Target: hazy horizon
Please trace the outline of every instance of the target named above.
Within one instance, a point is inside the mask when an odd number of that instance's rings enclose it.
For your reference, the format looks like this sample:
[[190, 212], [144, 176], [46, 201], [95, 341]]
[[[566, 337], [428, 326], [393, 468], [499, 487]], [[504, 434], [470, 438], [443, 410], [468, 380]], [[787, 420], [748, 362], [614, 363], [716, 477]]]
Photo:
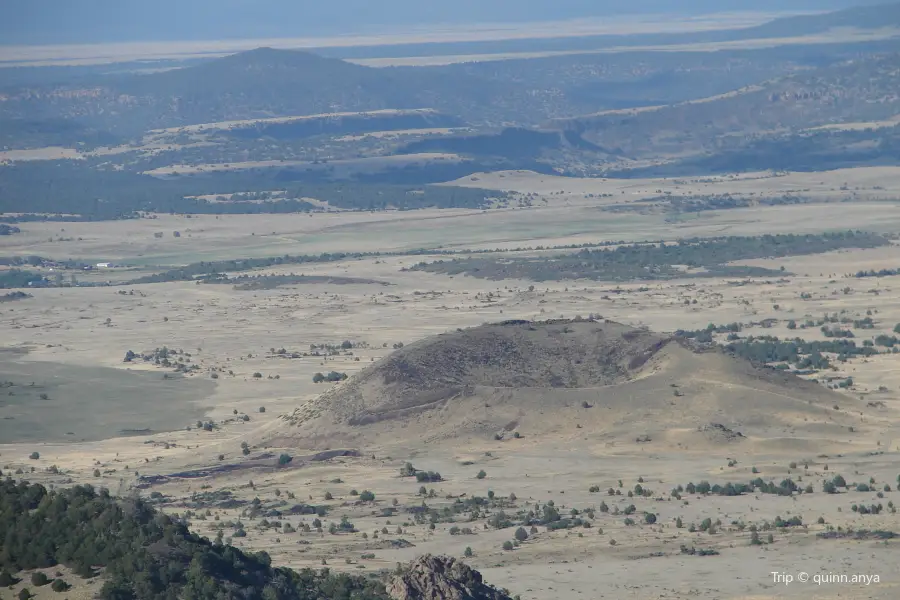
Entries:
[[671, 0], [634, 0], [626, 4], [610, 0], [541, 0], [527, 4], [509, 0], [460, 0], [450, 3], [428, 3], [411, 0], [392, 0], [376, 4], [363, 0], [337, 0], [327, 3], [281, 0], [195, 0], [189, 1], [161, 0], [151, 3], [131, 0], [8, 0], [0, 6], [0, 44], [55, 44], [228, 39], [350, 34], [378, 28], [436, 24], [457, 25], [471, 23], [544, 21], [594, 17], [668, 13], [687, 16], [732, 11], [824, 11], [879, 3], [864, 0], [691, 0], [682, 3]]

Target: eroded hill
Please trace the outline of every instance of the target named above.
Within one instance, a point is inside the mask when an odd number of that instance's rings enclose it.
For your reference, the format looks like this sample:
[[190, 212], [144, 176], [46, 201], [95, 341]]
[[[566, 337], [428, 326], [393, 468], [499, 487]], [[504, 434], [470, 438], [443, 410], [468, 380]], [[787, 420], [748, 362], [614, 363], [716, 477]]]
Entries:
[[809, 381], [726, 354], [722, 349], [693, 345], [684, 340], [603, 320], [541, 322], [511, 321], [434, 336], [403, 348], [285, 416], [286, 428], [273, 437], [296, 445], [383, 444], [522, 438], [538, 442], [586, 436], [610, 443], [663, 445], [688, 449], [728, 443], [778, 443], [797, 448], [816, 446], [853, 426], [849, 409], [859, 410], [858, 402]]

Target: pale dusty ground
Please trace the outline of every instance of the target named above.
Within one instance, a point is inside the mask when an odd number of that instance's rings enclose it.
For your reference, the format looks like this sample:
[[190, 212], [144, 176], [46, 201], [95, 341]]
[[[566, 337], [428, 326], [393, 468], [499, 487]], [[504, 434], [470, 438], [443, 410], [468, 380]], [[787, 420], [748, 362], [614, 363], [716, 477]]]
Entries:
[[[335, 370], [352, 374], [391, 351], [391, 345], [490, 321], [514, 318], [541, 319], [590, 314], [662, 331], [700, 328], [709, 323], [781, 321], [771, 328], [747, 327], [743, 334], [818, 337], [818, 329], [787, 331], [785, 321], [841, 311], [857, 319], [871, 309], [877, 329], [857, 332], [857, 341], [891, 331], [900, 320], [900, 277], [861, 279], [843, 277], [859, 269], [900, 268], [900, 246], [753, 262], [796, 273], [788, 282], [760, 281], [741, 286], [717, 279], [618, 285], [586, 281], [535, 284], [535, 293], [522, 293], [533, 282], [484, 280], [400, 271], [429, 256], [368, 258], [318, 265], [294, 265], [265, 271], [362, 277], [392, 284], [298, 285], [276, 290], [239, 292], [229, 286], [170, 283], [135, 287], [135, 295], [120, 295], [117, 288], [38, 289], [32, 299], [0, 305], [3, 345], [31, 348], [23, 360], [121, 368], [125, 349], [198, 348], [199, 378], [221, 367], [214, 392], [198, 401], [221, 427], [210, 433], [193, 429], [78, 444], [0, 444], [0, 469], [34, 468], [36, 481], [87, 481], [125, 494], [139, 474], [166, 474], [223, 463], [248, 465], [247, 470], [190, 480], [176, 480], [151, 488], [170, 497], [164, 510], [182, 513], [191, 493], [228, 489], [239, 499], [283, 500], [330, 505], [324, 533], [278, 533], [244, 517], [248, 537], [233, 539], [234, 545], [269, 551], [277, 563], [365, 571], [390, 567], [426, 551], [461, 555], [467, 545], [475, 551], [471, 562], [488, 580], [529, 598], [805, 598], [894, 599], [900, 594], [896, 542], [816, 540], [818, 516], [837, 527], [899, 530], [897, 514], [860, 515], [849, 510], [852, 503], [888, 503], [897, 492], [824, 495], [820, 481], [832, 474], [894, 487], [900, 470], [900, 426], [888, 418], [900, 405], [900, 372], [897, 354], [847, 362], [833, 375], [854, 377], [853, 395], [886, 403], [883, 418], [861, 420], [857, 435], [822, 441], [816, 451], [764, 444], [659, 451], [651, 445], [607, 446], [584, 430], [561, 437], [413, 447], [395, 438], [362, 450], [362, 457], [311, 462], [300, 447], [267, 450], [297, 457], [288, 469], [272, 469], [273, 458], [253, 466], [240, 453], [242, 440], [252, 445], [251, 460], [267, 451], [255, 445], [285, 427], [279, 418], [324, 389], [310, 380], [315, 372]], [[547, 195], [544, 208], [488, 211], [425, 211], [183, 219], [178, 217], [111, 223], [23, 224], [23, 233], [0, 240], [0, 255], [141, 257], [145, 264], [184, 263], [206, 257], [410, 248], [446, 244], [459, 248], [531, 245], [590, 241], [857, 228], [897, 232], [900, 221], [893, 204], [862, 199], [854, 202], [722, 211], [671, 224], [660, 217], [611, 214], [597, 208], [618, 198], [583, 198], [584, 193], [654, 194], [663, 183], [507, 177], [480, 181]], [[598, 512], [591, 529], [539, 533], [512, 553], [500, 549], [513, 530], [486, 530], [475, 520], [475, 535], [450, 536], [445, 522], [431, 532], [402, 511], [393, 517], [377, 516], [397, 498], [399, 508], [421, 504], [417, 482], [397, 477], [404, 460], [444, 475], [428, 505], [449, 506], [448, 494], [516, 494], [516, 505], [554, 500], [560, 509], [634, 505], [659, 514], [658, 525], [625, 526], [622, 517]], [[639, 480], [663, 497], [677, 484], [750, 480], [754, 466], [765, 480], [803, 477], [817, 492], [789, 499], [757, 494], [731, 498], [683, 496], [690, 502], [606, 496], [605, 490], [623, 480], [623, 495]], [[899, 170], [862, 170], [761, 179], [743, 178], [665, 185], [750, 191], [809, 188], [826, 197], [844, 182], [896, 198]], [[730, 522], [757, 523], [800, 514], [809, 529], [773, 532], [774, 544], [755, 547]], [[774, 583], [770, 571], [880, 575], [879, 585]], [[270, 348], [304, 351], [314, 344], [346, 341], [366, 344], [349, 355], [287, 359], [270, 357]], [[687, 524], [721, 518], [724, 530], [711, 536], [673, 527], [678, 516]], [[207, 519], [192, 518], [195, 528], [210, 536], [216, 513], [222, 521], [239, 519], [239, 509], [215, 509]], [[361, 533], [329, 535], [326, 525], [346, 514]], [[719, 557], [681, 556], [681, 545], [719, 549]], [[351, 489], [375, 491], [376, 507], [356, 504]], [[183, 237], [155, 240], [152, 232], [180, 230]], [[401, 538], [416, 546], [398, 549], [384, 542]], [[314, 517], [285, 517], [294, 527]], [[234, 411], [250, 416], [250, 422], [233, 420]], [[42, 472], [55, 463], [63, 475]], [[47, 242], [51, 234], [76, 240]], [[488, 302], [479, 292], [500, 294]], [[26, 458], [38, 449], [40, 460]]]
[[459, 155], [444, 153], [415, 153], [417, 154], [394, 155], [367, 158], [332, 160], [320, 165], [306, 161], [278, 160], [234, 162], [230, 163], [213, 163], [193, 165], [185, 165], [181, 164], [169, 165], [145, 172], [145, 174], [157, 176], [190, 174], [204, 172], [217, 172], [267, 168], [300, 167], [306, 167], [312, 170], [318, 169], [331, 168], [335, 169], [339, 176], [342, 168], [347, 169], [355, 173], [375, 172], [388, 168], [399, 168], [437, 161], [445, 161], [456, 162], [462, 160]]
[[616, 202], [624, 202], [638, 198], [656, 196], [666, 192], [676, 195], [730, 194], [744, 196], [767, 196], [787, 194], [813, 196], [818, 199], [889, 198], [896, 198], [900, 188], [900, 167], [866, 167], [817, 172], [756, 172], [702, 177], [627, 179], [599, 178], [574, 178], [544, 175], [530, 171], [505, 171], [489, 173], [480, 173], [452, 182], [457, 185], [489, 189], [533, 192], [542, 195], [617, 194], [625, 197], [610, 199]]
[[846, 131], [854, 131], [894, 127], [900, 123], [900, 114], [888, 120], [867, 122], [832, 124], [823, 125], [816, 127], [810, 128], [809, 131], [823, 130]]
[[261, 124], [290, 123], [290, 122], [328, 118], [338, 118], [348, 116], [358, 117], [365, 116], [374, 116], [420, 114], [430, 114], [436, 112], [432, 109], [383, 109], [373, 111], [325, 113], [320, 114], [243, 120], [223, 121], [152, 130], [147, 133], [151, 136], [156, 135], [180, 133], [196, 133], [208, 130], [225, 130], [252, 125]]
[[7, 588], [8, 597], [13, 598], [23, 589], [28, 589], [36, 600], [44, 600], [64, 598], [75, 600], [89, 600], [96, 597], [104, 581], [100, 576], [89, 580], [82, 579], [72, 573], [71, 569], [60, 565], [56, 567], [36, 570], [38, 572], [43, 572], [51, 581], [57, 578], [61, 578], [73, 587], [66, 591], [61, 593], [52, 590], [51, 585], [37, 586], [30, 583], [30, 572], [19, 574], [20, 582]]
[[349, 135], [340, 137], [335, 140], [340, 142], [357, 141], [368, 138], [389, 139], [399, 137], [405, 135], [447, 135], [464, 133], [472, 130], [469, 128], [422, 128], [418, 129], [395, 130], [375, 132], [369, 132], [357, 135]]
[[0, 162], [14, 162], [19, 161], [42, 160], [77, 159], [84, 156], [75, 149], [60, 147], [47, 147], [43, 148], [22, 150], [10, 150], [0, 151]]
[[5, 164], [17, 162], [41, 160], [59, 160], [66, 159], [77, 160], [91, 157], [106, 156], [135, 152], [151, 154], [166, 150], [173, 150], [194, 147], [201, 147], [215, 145], [211, 142], [199, 141], [187, 144], [175, 144], [165, 142], [162, 135], [157, 134], [145, 138], [139, 146], [127, 146], [103, 147], [88, 151], [81, 151], [77, 149], [60, 147], [49, 147], [21, 150], [8, 150], [0, 151], [0, 164]]

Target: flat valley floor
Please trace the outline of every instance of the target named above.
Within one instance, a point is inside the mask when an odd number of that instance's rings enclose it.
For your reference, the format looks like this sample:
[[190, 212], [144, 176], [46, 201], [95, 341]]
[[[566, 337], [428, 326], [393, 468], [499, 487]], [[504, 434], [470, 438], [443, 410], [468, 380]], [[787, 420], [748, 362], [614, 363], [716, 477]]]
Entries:
[[[838, 436], [792, 443], [790, 428], [744, 441], [689, 432], [647, 442], [609, 436], [553, 414], [541, 432], [496, 440], [488, 436], [423, 444], [415, 419], [408, 424], [408, 436], [393, 436], [336, 457], [322, 457], [329, 440], [291, 438], [291, 424], [282, 419], [336, 383], [313, 383], [314, 374], [335, 371], [351, 376], [404, 345], [442, 333], [508, 319], [540, 320], [592, 315], [661, 332], [700, 329], [710, 324], [741, 323], [746, 334], [824, 339], [818, 327], [792, 331], [786, 325], [834, 313], [875, 321], [856, 341], [892, 332], [900, 319], [900, 276], [855, 278], [853, 272], [900, 268], [900, 245], [746, 262], [790, 273], [782, 278], [693, 278], [640, 282], [491, 280], [407, 270], [420, 261], [447, 260], [454, 256], [401, 253], [421, 248], [456, 252], [500, 248], [521, 256], [548, 254], [535, 246], [856, 229], [884, 233], [900, 231], [900, 169], [860, 169], [841, 172], [713, 179], [701, 182], [582, 180], [513, 173], [482, 175], [470, 184], [536, 194], [534, 208], [246, 216], [172, 216], [117, 222], [20, 224], [23, 233], [0, 238], [0, 255], [34, 255], [133, 265], [66, 274], [84, 282], [116, 281], [201, 260], [342, 252], [382, 252], [335, 262], [272, 267], [255, 273], [334, 277], [258, 291], [190, 282], [26, 290], [33, 297], [0, 304], [0, 381], [11, 384], [0, 389], [0, 467], [48, 484], [88, 483], [120, 493], [154, 494], [162, 510], [190, 515], [193, 529], [215, 538], [217, 524], [242, 522], [246, 537], [232, 537], [234, 546], [268, 551], [277, 564], [365, 572], [387, 569], [426, 552], [463, 555], [487, 580], [525, 598], [893, 599], [900, 597], [898, 541], [858, 532], [900, 531], [893, 505], [900, 472], [900, 357], [890, 353], [838, 362], [830, 378], [854, 380], [841, 415], [857, 423]], [[563, 513], [592, 511], [591, 527], [551, 531], [541, 526], [511, 552], [501, 548], [513, 530], [488, 527], [484, 518], [455, 524], [471, 533], [451, 532], [452, 522], [417, 523], [413, 513], [424, 502], [439, 509], [490, 492], [520, 507], [552, 502]], [[704, 193], [766, 193], [805, 190], [816, 202], [671, 215], [604, 211], [605, 205], [688, 189]], [[791, 498], [767, 494], [669, 496], [669, 490], [692, 483], [747, 482], [758, 477], [778, 483], [788, 477], [816, 491]], [[282, 514], [278, 529], [240, 515], [255, 497], [267, 505], [326, 505], [323, 532], [302, 530], [316, 515]], [[879, 576], [877, 584], [776, 582], [772, 573]], [[124, 362], [124, 355], [163, 349], [195, 369], [183, 375], [149, 361]], [[627, 424], [637, 436], [669, 418], [665, 412], [647, 411], [638, 396]], [[871, 482], [871, 491], [822, 492], [822, 482], [839, 474], [849, 482]], [[761, 544], [751, 544], [750, 525], [801, 516], [803, 526], [760, 529]], [[422, 483], [399, 475], [405, 462], [442, 475], [443, 482]], [[353, 352], [313, 356], [310, 347], [346, 342]], [[346, 515], [356, 533], [327, 532]], [[573, 406], [564, 410], [605, 411], [601, 388], [591, 409]], [[884, 504], [880, 514], [862, 514], [852, 506]], [[357, 501], [363, 489], [376, 494], [375, 504]], [[654, 492], [648, 497], [632, 494], [637, 484]], [[622, 512], [636, 506], [633, 526]], [[644, 512], [659, 514], [656, 523], [644, 522]], [[720, 525], [701, 532], [704, 519]], [[701, 382], [703, 371], [683, 376]], [[278, 468], [281, 453], [293, 460]], [[705, 557], [690, 550], [719, 552]]]

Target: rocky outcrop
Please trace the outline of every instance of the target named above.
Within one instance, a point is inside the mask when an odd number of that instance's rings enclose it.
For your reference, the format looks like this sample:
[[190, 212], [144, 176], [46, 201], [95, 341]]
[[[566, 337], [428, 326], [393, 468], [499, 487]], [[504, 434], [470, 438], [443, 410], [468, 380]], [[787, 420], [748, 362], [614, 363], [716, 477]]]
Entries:
[[493, 587], [484, 582], [480, 573], [453, 558], [440, 556], [424, 555], [414, 561], [400, 574], [393, 576], [386, 589], [393, 600], [512, 600], [507, 592]]

